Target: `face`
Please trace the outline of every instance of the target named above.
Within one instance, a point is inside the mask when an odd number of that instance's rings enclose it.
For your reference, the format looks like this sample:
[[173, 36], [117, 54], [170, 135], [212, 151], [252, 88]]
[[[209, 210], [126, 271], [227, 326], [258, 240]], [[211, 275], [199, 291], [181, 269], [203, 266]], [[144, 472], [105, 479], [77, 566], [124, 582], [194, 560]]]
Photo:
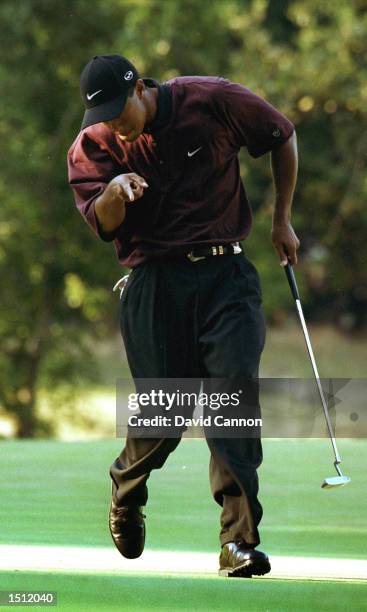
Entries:
[[115, 119], [103, 123], [107, 126], [123, 140], [128, 142], [132, 142], [135, 140], [142, 134], [146, 120], [146, 107], [144, 103], [144, 84], [139, 81], [136, 84], [133, 95], [128, 97], [124, 108], [121, 114]]

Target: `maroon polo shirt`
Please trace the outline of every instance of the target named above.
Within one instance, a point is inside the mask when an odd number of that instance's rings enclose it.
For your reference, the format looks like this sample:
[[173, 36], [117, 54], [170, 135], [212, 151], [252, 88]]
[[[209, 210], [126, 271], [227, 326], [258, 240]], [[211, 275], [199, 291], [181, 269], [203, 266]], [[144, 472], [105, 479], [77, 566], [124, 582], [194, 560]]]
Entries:
[[[160, 85], [149, 79], [145, 80], [147, 86], [158, 86], [158, 110], [155, 120], [136, 141], [129, 143], [123, 141], [102, 123], [82, 130], [68, 152], [69, 182], [73, 190], [78, 209], [96, 234], [105, 241], [113, 241], [121, 264], [133, 268], [150, 259], [188, 251], [198, 245], [215, 245], [229, 243], [244, 239], [250, 231], [252, 216], [245, 189], [240, 177], [238, 154], [241, 147], [246, 147], [251, 157], [258, 157], [277, 148], [290, 137], [294, 129], [291, 122], [266, 101], [241, 85], [220, 77], [177, 77]], [[117, 174], [134, 172], [145, 178], [149, 186], [141, 199], [126, 205], [125, 221], [111, 233], [104, 233], [99, 226], [95, 215], [94, 204], [96, 199]]]

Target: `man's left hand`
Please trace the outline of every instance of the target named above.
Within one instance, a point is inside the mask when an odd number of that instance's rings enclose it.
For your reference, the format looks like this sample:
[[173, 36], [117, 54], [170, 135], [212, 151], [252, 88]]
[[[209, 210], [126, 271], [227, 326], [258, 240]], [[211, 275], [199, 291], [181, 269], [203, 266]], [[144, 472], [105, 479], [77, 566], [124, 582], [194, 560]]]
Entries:
[[280, 265], [285, 266], [288, 262], [288, 257], [292, 265], [297, 265], [297, 256], [296, 252], [300, 245], [300, 242], [295, 233], [290, 222], [278, 222], [273, 224], [271, 235], [273, 245], [281, 260]]

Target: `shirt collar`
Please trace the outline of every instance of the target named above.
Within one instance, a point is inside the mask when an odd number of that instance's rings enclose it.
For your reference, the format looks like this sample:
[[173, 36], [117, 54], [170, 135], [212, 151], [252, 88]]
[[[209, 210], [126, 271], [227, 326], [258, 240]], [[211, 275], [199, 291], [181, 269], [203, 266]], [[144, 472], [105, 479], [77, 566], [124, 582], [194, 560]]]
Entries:
[[171, 117], [172, 111], [172, 93], [170, 88], [168, 85], [159, 83], [153, 79], [145, 78], [143, 81], [147, 87], [158, 87], [157, 112], [152, 122], [144, 128], [144, 133], [152, 134], [158, 131], [167, 125]]

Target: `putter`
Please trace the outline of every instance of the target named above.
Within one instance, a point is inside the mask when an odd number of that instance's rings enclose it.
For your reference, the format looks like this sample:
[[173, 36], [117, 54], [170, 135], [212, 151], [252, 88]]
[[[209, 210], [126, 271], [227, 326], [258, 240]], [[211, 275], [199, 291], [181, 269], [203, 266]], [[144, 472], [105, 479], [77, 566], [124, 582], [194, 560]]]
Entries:
[[343, 475], [340, 466], [341, 462], [341, 458], [337, 448], [335, 437], [323, 391], [310, 340], [305, 321], [301, 304], [298, 290], [293, 270], [290, 260], [289, 259], [284, 268], [293, 297], [295, 301], [303, 332], [316, 381], [326, 421], [329, 434], [335, 457], [334, 465], [338, 475], [333, 477], [325, 478], [321, 486], [322, 488], [329, 489], [346, 485], [352, 480], [348, 477]]

